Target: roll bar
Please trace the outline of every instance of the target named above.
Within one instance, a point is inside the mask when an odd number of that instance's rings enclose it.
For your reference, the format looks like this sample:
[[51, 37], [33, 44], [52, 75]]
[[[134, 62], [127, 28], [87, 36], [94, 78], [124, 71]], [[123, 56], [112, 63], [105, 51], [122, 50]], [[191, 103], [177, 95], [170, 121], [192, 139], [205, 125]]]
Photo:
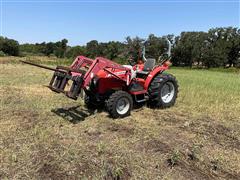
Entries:
[[[147, 42], [147, 41], [148, 40], [144, 41], [142, 49], [142, 56], [145, 63], [147, 60], [145, 56], [146, 52], [146, 47], [145, 46]], [[166, 53], [168, 55], [168, 59], [171, 55], [171, 44], [170, 40], [166, 37], [165, 38], [166, 40], [168, 45], [168, 49]]]
[[148, 40], [144, 41], [142, 49], [142, 54], [144, 62], [148, 61], [147, 60], [145, 56], [146, 52], [146, 47], [145, 46], [147, 42], [147, 41]]
[[167, 37], [165, 37], [166, 40], [168, 44], [168, 50], [166, 54], [167, 54], [169, 58], [171, 55], [171, 43]]

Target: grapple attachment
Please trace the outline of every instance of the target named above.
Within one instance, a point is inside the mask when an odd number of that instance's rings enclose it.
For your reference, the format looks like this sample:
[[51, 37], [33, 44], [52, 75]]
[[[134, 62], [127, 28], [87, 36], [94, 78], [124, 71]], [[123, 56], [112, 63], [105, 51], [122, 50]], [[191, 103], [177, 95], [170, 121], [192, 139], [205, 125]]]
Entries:
[[[85, 75], [85, 71], [81, 70], [81, 71], [74, 70], [70, 68], [66, 67], [58, 66], [56, 69], [56, 70], [53, 75], [48, 87], [53, 91], [59, 93], [63, 93], [70, 98], [74, 99], [76, 100], [81, 92], [81, 89], [83, 81], [83, 76]], [[67, 92], [66, 90], [66, 86], [70, 83], [68, 82], [72, 81], [71, 84], [70, 88]], [[73, 76], [72, 74], [74, 71], [75, 75]]]
[[[47, 87], [51, 89], [53, 91], [59, 93], [63, 93], [68, 97], [73, 99], [76, 100], [81, 92], [81, 90], [83, 82], [83, 78], [86, 72], [87, 71], [81, 70], [79, 68], [79, 70], [71, 68], [72, 67], [57, 66], [57, 68], [52, 68], [50, 67], [37, 64], [31, 62], [21, 61], [23, 63], [35, 66], [46, 69], [54, 71], [54, 73], [48, 86]], [[67, 86], [68, 85], [71, 84], [69, 89]]]

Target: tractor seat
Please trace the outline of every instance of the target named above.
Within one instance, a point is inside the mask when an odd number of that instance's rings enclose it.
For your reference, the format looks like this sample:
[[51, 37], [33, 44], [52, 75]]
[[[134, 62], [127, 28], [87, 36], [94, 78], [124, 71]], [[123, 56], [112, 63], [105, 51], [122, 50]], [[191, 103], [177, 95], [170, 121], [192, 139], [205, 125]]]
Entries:
[[144, 63], [144, 67], [142, 71], [138, 71], [137, 74], [142, 75], [148, 75], [153, 68], [154, 68], [156, 61], [155, 59], [151, 58], [147, 59], [148, 60]]

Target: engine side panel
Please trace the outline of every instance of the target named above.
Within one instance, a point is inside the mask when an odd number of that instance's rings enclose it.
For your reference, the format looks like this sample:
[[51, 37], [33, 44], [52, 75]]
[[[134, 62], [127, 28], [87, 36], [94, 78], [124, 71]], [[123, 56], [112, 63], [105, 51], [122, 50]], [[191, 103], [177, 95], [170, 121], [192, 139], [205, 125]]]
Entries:
[[[122, 90], [126, 89], [126, 82], [119, 79], [110, 74], [103, 70], [101, 70], [95, 75], [97, 75], [96, 77], [98, 78], [97, 85], [97, 89], [96, 89], [99, 94], [103, 94], [111, 90]], [[120, 74], [122, 72], [118, 70], [119, 71], [114, 72], [113, 70], [114, 73], [120, 72], [119, 73], [118, 77], [119, 76], [120, 78], [125, 76], [125, 74]]]

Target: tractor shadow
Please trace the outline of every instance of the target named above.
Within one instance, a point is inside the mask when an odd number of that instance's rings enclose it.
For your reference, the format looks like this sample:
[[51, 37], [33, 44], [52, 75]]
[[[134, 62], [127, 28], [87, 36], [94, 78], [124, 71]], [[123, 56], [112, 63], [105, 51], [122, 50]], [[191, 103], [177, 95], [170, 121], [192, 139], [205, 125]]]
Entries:
[[78, 105], [76, 106], [63, 108], [59, 108], [53, 109], [50, 111], [57, 115], [70, 122], [74, 124], [76, 124], [83, 121], [88, 117], [95, 114], [97, 110], [98, 113], [99, 112], [101, 111], [97, 109], [95, 110], [87, 109]]
[[[83, 106], [78, 105], [76, 106], [52, 109], [51, 112], [52, 112], [56, 115], [71, 123], [76, 124], [81, 122], [85, 120], [85, 118], [89, 117], [98, 113], [105, 112], [107, 112], [105, 108], [103, 107], [99, 107], [95, 109], [87, 109], [87, 108]], [[141, 111], [143, 107], [147, 106], [146, 105], [145, 103], [135, 104], [132, 110], [136, 112]], [[108, 115], [109, 118], [112, 118], [110, 117], [112, 116]]]

